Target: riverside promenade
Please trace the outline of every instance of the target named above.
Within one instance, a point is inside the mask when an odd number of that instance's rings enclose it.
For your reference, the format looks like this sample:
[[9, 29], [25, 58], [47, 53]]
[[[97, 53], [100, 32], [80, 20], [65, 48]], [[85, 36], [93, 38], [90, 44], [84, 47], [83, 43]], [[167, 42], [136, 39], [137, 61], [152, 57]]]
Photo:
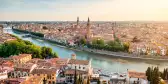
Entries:
[[[144, 60], [148, 60], [163, 61], [168, 61], [168, 56], [148, 56], [150, 55], [146, 56], [148, 55], [143, 55], [131, 54], [124, 52], [116, 52], [103, 50], [93, 49], [88, 48], [84, 47], [70, 47], [61, 45], [57, 45], [57, 46], [70, 49], [77, 51], [82, 51], [96, 54], [103, 55], [111, 56], [115, 57], [124, 58], [139, 59]], [[34, 37], [45, 40], [52, 42], [58, 43], [58, 42], [53, 40], [39, 37], [33, 35], [32, 37]]]
[[112, 56], [115, 57], [128, 58], [136, 59], [147, 60], [151, 60], [164, 61], [168, 61], [168, 57], [166, 56], [146, 56], [148, 55], [144, 56], [146, 55], [141, 55], [131, 54], [123, 52], [115, 52], [102, 50], [92, 49], [86, 48], [82, 48], [81, 50], [93, 53], [97, 54], [106, 55]]

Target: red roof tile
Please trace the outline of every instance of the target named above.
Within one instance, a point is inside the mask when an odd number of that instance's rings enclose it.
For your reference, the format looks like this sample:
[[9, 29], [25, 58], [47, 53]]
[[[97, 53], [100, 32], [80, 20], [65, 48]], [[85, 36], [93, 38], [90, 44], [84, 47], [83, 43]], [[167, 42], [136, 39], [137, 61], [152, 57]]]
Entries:
[[129, 77], [134, 78], [139, 78], [146, 79], [146, 74], [142, 72], [129, 71], [128, 70]]
[[[75, 74], [75, 69], [68, 69], [70, 70], [66, 70], [65, 73], [66, 74]], [[76, 74], [88, 74], [88, 72], [79, 70], [76, 70]]]
[[89, 63], [89, 61], [87, 60], [80, 60], [73, 59], [69, 60], [69, 63], [67, 64], [75, 64], [88, 65]]

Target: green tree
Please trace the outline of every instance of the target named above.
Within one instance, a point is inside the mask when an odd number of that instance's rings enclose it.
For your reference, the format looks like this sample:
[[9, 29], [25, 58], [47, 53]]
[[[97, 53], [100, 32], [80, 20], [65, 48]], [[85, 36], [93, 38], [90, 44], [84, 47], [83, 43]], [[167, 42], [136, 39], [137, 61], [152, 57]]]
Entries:
[[83, 38], [80, 40], [80, 44], [85, 45], [86, 45], [86, 40], [87, 39]]
[[4, 43], [0, 45], [0, 56], [7, 57], [11, 56], [12, 55], [16, 55], [24, 53], [28, 54], [32, 54], [32, 57], [35, 58], [46, 58], [48, 56], [53, 57], [57, 57], [59, 56], [55, 53], [53, 53], [51, 48], [44, 47], [40, 48], [40, 47], [35, 45], [28, 41], [20, 40], [22, 39], [18, 39], [14, 41], [9, 41]]
[[87, 84], [90, 84], [90, 78], [88, 76], [87, 80]]
[[127, 42], [123, 44], [124, 48], [124, 50], [128, 52], [129, 51], [130, 43]]
[[93, 45], [97, 45], [95, 44], [100, 45], [104, 45], [105, 44], [103, 39], [93, 39], [92, 42]]
[[166, 70], [165, 75], [166, 75], [165, 79], [167, 80], [168, 78], [168, 69], [166, 67]]
[[150, 81], [151, 81], [152, 77], [151, 79], [152, 72], [152, 68], [150, 67], [148, 67], [146, 72], [147, 80]]
[[34, 44], [29, 41], [23, 40], [26, 45], [32, 45]]
[[103, 39], [97, 39], [97, 44], [100, 45], [104, 45], [105, 44]]
[[52, 55], [53, 58], [58, 58], [58, 55], [55, 51]]
[[155, 75], [154, 78], [155, 84], [159, 84], [160, 78], [159, 80], [160, 75], [159, 72], [159, 68], [157, 67], [155, 67], [154, 71]]
[[97, 84], [101, 84], [100, 79], [98, 79]]
[[53, 53], [52, 55], [52, 49], [50, 48], [45, 47], [41, 47], [41, 52], [42, 58], [52, 57]]
[[77, 84], [77, 77], [76, 68], [75, 66], [75, 70], [74, 79], [74, 84]]
[[113, 46], [117, 44], [115, 41], [110, 41], [107, 43], [109, 46]]
[[159, 68], [157, 67], [156, 66], [153, 70], [151, 78], [151, 84], [159, 84], [160, 78], [159, 80], [160, 75], [159, 72]]
[[162, 74], [161, 76], [165, 81], [167, 78], [167, 69], [164, 69]]
[[79, 75], [77, 80], [77, 84], [83, 84], [82, 76], [80, 75]]
[[115, 38], [115, 40], [117, 43], [121, 43], [122, 42], [118, 39], [120, 38]]

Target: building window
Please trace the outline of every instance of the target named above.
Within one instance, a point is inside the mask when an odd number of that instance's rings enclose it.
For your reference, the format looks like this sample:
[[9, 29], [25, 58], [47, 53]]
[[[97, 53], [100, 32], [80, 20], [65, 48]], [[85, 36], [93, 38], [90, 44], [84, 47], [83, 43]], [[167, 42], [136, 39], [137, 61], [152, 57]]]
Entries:
[[79, 65], [79, 70], [81, 68]]
[[76, 69], [76, 66], [75, 67]]
[[84, 76], [84, 79], [86, 79], [86, 76]]
[[49, 79], [49, 75], [47, 75], [47, 79]]
[[54, 80], [53, 83], [54, 84], [56, 84]]
[[85, 69], [85, 67], [82, 68]]

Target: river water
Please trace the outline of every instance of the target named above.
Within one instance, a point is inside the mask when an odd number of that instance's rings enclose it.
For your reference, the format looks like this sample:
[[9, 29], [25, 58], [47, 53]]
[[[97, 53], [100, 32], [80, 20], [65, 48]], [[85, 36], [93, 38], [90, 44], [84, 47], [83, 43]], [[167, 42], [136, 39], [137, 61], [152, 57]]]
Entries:
[[146, 71], [147, 67], [152, 66], [158, 66], [160, 70], [163, 70], [163, 68], [167, 68], [168, 66], [168, 62], [164, 61], [165, 62], [161, 61], [146, 60], [142, 60], [127, 58], [123, 58], [111, 56], [101, 55], [91, 53], [80, 51], [71, 50], [66, 48], [60, 47], [53, 43], [51, 43], [47, 41], [34, 38], [28, 37], [30, 38], [22, 38], [23, 33], [12, 31], [14, 30], [9, 29], [5, 29], [4, 32], [5, 32], [15, 35], [24, 40], [26, 40], [30, 41], [36, 45], [41, 46], [46, 46], [52, 48], [54, 52], [58, 52], [56, 53], [58, 54], [60, 58], [71, 58], [71, 54], [76, 54], [77, 58], [77, 59], [86, 60], [92, 60], [92, 66], [93, 68], [97, 68], [113, 72], [125, 72], [128, 70], [126, 69], [133, 70], [142, 72]]

